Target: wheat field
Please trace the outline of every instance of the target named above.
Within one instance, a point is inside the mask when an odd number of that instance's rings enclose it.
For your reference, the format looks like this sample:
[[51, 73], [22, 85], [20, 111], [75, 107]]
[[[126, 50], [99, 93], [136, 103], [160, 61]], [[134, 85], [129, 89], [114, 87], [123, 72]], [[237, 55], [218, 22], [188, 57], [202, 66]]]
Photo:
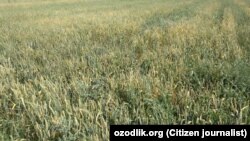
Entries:
[[83, 141], [87, 140], [96, 141], [109, 140], [109, 124], [250, 124], [250, 0], [0, 0], [0, 140], [31, 141]]

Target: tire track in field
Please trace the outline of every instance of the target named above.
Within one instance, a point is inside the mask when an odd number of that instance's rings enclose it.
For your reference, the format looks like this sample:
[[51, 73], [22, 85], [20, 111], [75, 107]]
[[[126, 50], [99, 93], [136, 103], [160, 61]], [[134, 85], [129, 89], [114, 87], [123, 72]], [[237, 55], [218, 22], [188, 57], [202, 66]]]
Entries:
[[233, 10], [234, 4], [233, 6], [232, 0], [222, 0], [218, 2], [220, 3], [220, 4], [219, 8], [215, 14], [212, 22], [215, 29], [213, 32], [214, 36], [211, 41], [213, 45], [210, 47], [214, 48], [214, 51], [216, 58], [224, 60], [230, 60], [241, 59], [244, 53], [241, 48], [238, 41], [237, 31], [237, 27], [238, 25], [237, 20], [234, 14], [234, 8]]
[[241, 59], [243, 53], [242, 49], [241, 49], [237, 39], [237, 33], [236, 29], [237, 27], [237, 23], [231, 7], [226, 7], [224, 10], [223, 19], [221, 25], [221, 31], [223, 35], [223, 42], [225, 46], [224, 51], [221, 51], [221, 58], [224, 59]]
[[184, 4], [185, 5], [178, 6], [167, 12], [158, 11], [153, 14], [147, 19], [145, 21], [141, 26], [142, 31], [143, 30], [154, 27], [164, 27], [168, 25], [170, 25], [181, 20], [187, 19], [192, 17], [196, 15], [196, 10], [200, 8], [201, 4], [205, 2], [204, 1], [198, 0], [199, 1], [195, 0], [193, 1], [189, 1]]
[[[213, 15], [217, 12], [219, 8], [219, 4], [218, 2], [213, 0], [208, 0], [210, 1], [199, 1], [199, 3], [191, 3], [183, 8], [183, 7], [175, 9], [168, 15], [165, 16], [167, 17], [163, 20], [169, 20], [169, 22], [164, 25], [161, 25], [165, 27], [160, 27], [157, 25], [152, 27], [157, 27], [156, 29], [166, 28], [162, 30], [164, 30], [170, 34], [173, 34], [173, 39], [177, 37], [178, 39], [178, 37], [183, 38], [179, 40], [185, 40], [185, 38], [193, 38], [191, 37], [197, 38], [193, 36], [198, 36], [199, 30], [199, 26], [203, 26], [204, 22], [202, 21], [207, 20], [211, 20]], [[185, 10], [188, 14], [182, 15], [179, 17], [178, 16], [179, 13], [181, 13], [177, 11], [179, 10], [182, 14]], [[178, 18], [172, 18], [172, 15], [176, 15]], [[179, 34], [175, 36], [174, 34]], [[189, 9], [190, 8], [192, 8], [192, 9], [193, 10]], [[197, 7], [195, 8], [192, 7]], [[209, 22], [211, 21], [206, 21]]]
[[[249, 93], [250, 87], [249, 88], [250, 80], [249, 82], [250, 67], [249, 63], [250, 59], [250, 50], [249, 46], [250, 42], [250, 28], [249, 24], [250, 22], [250, 18], [246, 13], [242, 7], [238, 4], [237, 0], [231, 0], [230, 2], [229, 0], [229, 5], [224, 10], [223, 20], [221, 26], [221, 31], [223, 35], [224, 51], [223, 49], [224, 52], [221, 51], [223, 57], [230, 63], [231, 69], [232, 74], [227, 74], [230, 76], [235, 78], [237, 79], [232, 79], [232, 81], [237, 88], [243, 91], [243, 95], [245, 92], [245, 94]], [[235, 72], [239, 72], [236, 75]]]
[[187, 20], [184, 20], [180, 22], [177, 22], [173, 25], [167, 28], [170, 35], [173, 35], [172, 40], [173, 40], [176, 38], [183, 38], [179, 40], [182, 40], [184, 44], [187, 40], [187, 43], [192, 43], [190, 44], [194, 45], [199, 41], [201, 37], [200, 36], [202, 35], [207, 36], [204, 34], [207, 34], [207, 28], [213, 28], [214, 23], [214, 19], [213, 17], [218, 11], [220, 7], [218, 1], [216, 1], [210, 0], [209, 3], [206, 3], [200, 7], [200, 8], [193, 17]]
[[245, 54], [248, 58], [249, 61], [250, 59], [250, 50], [249, 46], [250, 42], [250, 24], [250, 8], [249, 10], [250, 5], [247, 1], [241, 0], [235, 0], [233, 1], [234, 7], [234, 12], [233, 10], [236, 19], [237, 25], [236, 29], [237, 31], [237, 36], [238, 42], [241, 48], [244, 49]]
[[[151, 46], [163, 46], [167, 45], [174, 46], [193, 46], [197, 43], [200, 38], [200, 33], [204, 35], [205, 30], [201, 31], [200, 28], [204, 29], [204, 23], [212, 28], [211, 22], [214, 22], [213, 16], [216, 14], [220, 7], [220, 2], [213, 0], [208, 1], [192, 1], [192, 2], [176, 8], [171, 11], [167, 13], [161, 17], [160, 18], [158, 14], [153, 21], [148, 22], [152, 18], [150, 18], [144, 23], [139, 31], [142, 32], [143, 37], [145, 42], [147, 42], [146, 45]], [[178, 17], [178, 14], [185, 12], [183, 11], [187, 11], [187, 13]], [[166, 23], [158, 24], [162, 20], [166, 21]], [[177, 16], [178, 18], [173, 17], [173, 15]], [[193, 9], [189, 9], [189, 8], [197, 7]], [[189, 11], [187, 10], [191, 10], [191, 12]]]
[[[143, 23], [139, 29], [140, 36], [141, 35], [143, 35], [145, 41], [147, 46], [162, 46], [160, 47], [167, 45], [177, 45], [186, 46], [186, 42], [188, 44], [194, 44], [199, 35], [198, 36], [199, 31], [198, 26], [200, 24], [199, 21], [201, 21], [203, 17], [208, 16], [212, 13], [207, 14], [203, 13], [200, 11], [207, 10], [204, 12], [209, 12], [214, 9], [212, 5], [213, 0], [205, 1], [195, 0], [193, 1], [189, 1], [183, 5], [177, 7], [165, 13], [161, 11], [160, 10], [156, 12]], [[215, 7], [215, 8], [217, 12], [217, 7]]]

